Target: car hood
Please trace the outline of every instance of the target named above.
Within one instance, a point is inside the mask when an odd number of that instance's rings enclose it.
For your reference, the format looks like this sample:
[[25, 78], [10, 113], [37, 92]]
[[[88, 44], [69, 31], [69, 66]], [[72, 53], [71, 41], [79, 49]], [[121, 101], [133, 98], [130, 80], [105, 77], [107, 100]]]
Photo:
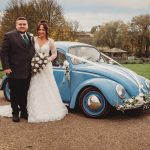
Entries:
[[118, 66], [119, 65], [104, 64], [100, 64], [98, 65], [78, 65], [76, 68], [76, 70], [81, 71], [99, 75], [102, 77], [112, 80], [122, 85], [131, 96], [135, 96], [141, 92], [140, 89], [140, 81], [138, 79], [138, 75], [132, 71], [124, 67]]

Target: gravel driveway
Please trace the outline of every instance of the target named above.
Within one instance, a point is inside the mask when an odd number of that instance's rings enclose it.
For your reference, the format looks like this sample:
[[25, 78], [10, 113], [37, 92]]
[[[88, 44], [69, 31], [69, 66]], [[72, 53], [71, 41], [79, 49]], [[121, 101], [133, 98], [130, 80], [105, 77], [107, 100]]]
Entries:
[[[22, 119], [20, 123], [15, 123], [11, 121], [11, 118], [0, 118], [0, 150], [150, 150], [150, 110], [143, 113], [132, 112], [126, 114], [122, 114], [117, 112], [112, 112], [107, 118], [103, 119], [92, 119], [86, 117], [80, 113], [73, 111], [69, 111], [69, 113], [63, 120], [59, 121], [44, 123], [32, 124]], [[0, 92], [0, 105], [6, 104], [4, 97], [2, 92]]]

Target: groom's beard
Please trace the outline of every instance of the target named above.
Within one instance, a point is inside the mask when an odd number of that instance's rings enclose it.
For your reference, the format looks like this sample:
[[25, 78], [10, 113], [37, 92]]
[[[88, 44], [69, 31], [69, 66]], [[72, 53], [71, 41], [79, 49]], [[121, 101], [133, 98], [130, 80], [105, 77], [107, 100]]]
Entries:
[[23, 32], [16, 29], [18, 33], [23, 34], [24, 34], [28, 31], [25, 31]]

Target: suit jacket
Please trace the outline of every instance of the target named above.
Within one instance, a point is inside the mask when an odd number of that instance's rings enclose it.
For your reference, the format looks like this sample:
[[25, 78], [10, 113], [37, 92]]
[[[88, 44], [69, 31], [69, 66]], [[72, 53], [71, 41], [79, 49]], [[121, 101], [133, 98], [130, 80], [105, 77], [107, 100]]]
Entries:
[[27, 45], [21, 35], [16, 29], [5, 34], [4, 37], [2, 45], [1, 54], [1, 59], [3, 70], [7, 69], [11, 69], [12, 71], [12, 73], [8, 76], [11, 78], [24, 79], [29, 77], [31, 72], [31, 60], [35, 52], [34, 47], [34, 41], [27, 32], [27, 35], [29, 39], [29, 44]]

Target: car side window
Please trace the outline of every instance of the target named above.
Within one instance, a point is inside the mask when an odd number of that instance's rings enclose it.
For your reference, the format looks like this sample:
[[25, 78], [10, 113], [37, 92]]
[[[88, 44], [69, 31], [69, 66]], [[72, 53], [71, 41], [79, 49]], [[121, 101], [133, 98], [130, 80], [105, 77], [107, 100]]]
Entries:
[[62, 53], [58, 51], [57, 52], [57, 56], [55, 60], [53, 62], [53, 66], [58, 67], [63, 67], [64, 62], [66, 59], [65, 55]]

